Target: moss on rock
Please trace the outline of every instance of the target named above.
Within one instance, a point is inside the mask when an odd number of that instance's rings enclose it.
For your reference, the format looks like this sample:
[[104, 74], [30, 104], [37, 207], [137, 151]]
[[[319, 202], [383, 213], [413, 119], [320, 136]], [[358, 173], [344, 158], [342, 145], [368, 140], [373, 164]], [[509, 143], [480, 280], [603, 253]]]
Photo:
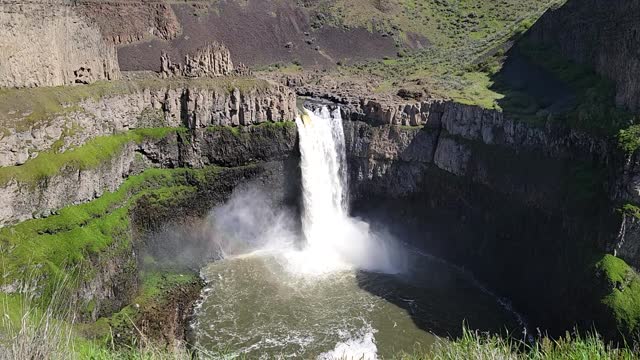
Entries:
[[608, 286], [608, 290], [606, 294], [602, 299], [602, 304], [605, 305], [615, 318], [617, 329], [624, 335], [629, 336], [640, 331], [640, 275], [632, 268], [621, 259], [607, 254], [595, 265], [598, 272], [605, 280]]
[[21, 280], [27, 275], [40, 281], [44, 295], [50, 294], [55, 288], [57, 281], [69, 281], [73, 287], [78, 287], [94, 278], [97, 271], [93, 263], [102, 257], [113, 257], [127, 253], [131, 254], [133, 237], [130, 216], [130, 210], [141, 198], [145, 198], [145, 204], [159, 205], [194, 194], [203, 180], [216, 174], [221, 170], [215, 166], [202, 169], [150, 169], [139, 175], [128, 178], [117, 191], [105, 194], [101, 197], [88, 203], [63, 208], [58, 213], [47, 218], [26, 221], [17, 225], [0, 229], [0, 244], [3, 250], [0, 255], [4, 268], [4, 275], [0, 283], [7, 286]]
[[21, 183], [34, 184], [43, 179], [55, 175], [65, 168], [72, 168], [83, 170], [95, 168], [110, 159], [125, 147], [129, 143], [140, 143], [146, 139], [160, 139], [175, 131], [181, 132], [187, 130], [182, 128], [151, 128], [132, 130], [124, 133], [108, 136], [97, 137], [74, 149], [59, 153], [49, 151], [41, 153], [35, 158], [22, 165], [5, 167], [0, 168], [0, 185], [4, 185], [13, 179]]

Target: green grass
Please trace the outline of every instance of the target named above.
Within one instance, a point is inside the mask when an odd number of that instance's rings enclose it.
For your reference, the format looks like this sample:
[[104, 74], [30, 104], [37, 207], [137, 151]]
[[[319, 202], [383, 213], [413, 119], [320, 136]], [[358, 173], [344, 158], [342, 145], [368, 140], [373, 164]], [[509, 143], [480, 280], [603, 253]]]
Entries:
[[618, 134], [618, 143], [620, 148], [626, 153], [630, 155], [634, 153], [640, 146], [640, 125], [633, 125], [625, 129], [620, 130]]
[[22, 165], [5, 167], [0, 168], [0, 185], [4, 185], [13, 179], [20, 183], [33, 185], [60, 172], [65, 169], [84, 170], [96, 168], [113, 157], [129, 143], [140, 143], [147, 139], [160, 139], [172, 132], [187, 130], [180, 128], [152, 128], [132, 130], [124, 133], [108, 136], [97, 137], [74, 149], [59, 153], [54, 150], [40, 153], [36, 158], [29, 160]]
[[521, 26], [519, 21], [539, 15], [547, 8], [559, 2], [551, 0], [537, 0], [529, 1], [519, 0], [485, 1], [481, 2], [470, 0], [443, 1], [435, 0], [401, 0], [397, 1], [359, 0], [322, 0], [311, 3], [306, 1], [308, 7], [325, 14], [324, 19], [315, 19], [315, 26], [328, 25], [348, 27], [363, 27], [373, 31], [391, 34], [398, 44], [404, 44], [409, 38], [409, 34], [417, 34], [426, 38], [437, 47], [449, 48], [483, 42], [517, 23]]
[[640, 219], [640, 207], [637, 206], [632, 204], [624, 204], [620, 210], [622, 213], [635, 217], [636, 219]]
[[373, 92], [394, 94], [401, 88], [418, 91], [423, 90], [437, 97], [448, 98], [462, 103], [481, 106], [490, 109], [497, 108], [497, 101], [504, 96], [500, 93], [492, 90], [493, 82], [491, 73], [482, 71], [473, 64], [488, 48], [474, 49], [466, 48], [446, 50], [435, 48], [428, 48], [416, 54], [392, 61], [381, 60], [361, 63], [343, 67], [339, 70], [342, 76], [353, 78], [366, 78], [373, 77], [379, 79], [380, 85]]
[[465, 327], [461, 338], [451, 341], [439, 340], [430, 352], [407, 354], [401, 354], [395, 358], [402, 360], [433, 360], [482, 359], [529, 360], [555, 360], [618, 359], [626, 359], [631, 360], [640, 358], [640, 354], [629, 348], [617, 348], [606, 343], [597, 334], [591, 333], [584, 335], [577, 333], [571, 334], [567, 333], [563, 338], [551, 339], [545, 336], [539, 338], [533, 344], [513, 338], [505, 338], [470, 330]]
[[447, 97], [450, 97], [460, 103], [471, 105], [476, 105], [488, 109], [499, 109], [497, 102], [505, 96], [490, 89], [493, 83], [488, 73], [478, 72], [468, 72], [460, 76], [461, 87], [454, 87], [446, 92]]
[[220, 171], [216, 166], [203, 169], [150, 169], [139, 175], [128, 178], [117, 191], [108, 193], [91, 202], [79, 205], [69, 206], [60, 210], [56, 214], [46, 218], [25, 221], [17, 225], [0, 229], [0, 263], [3, 267], [3, 276], [0, 283], [8, 285], [20, 280], [26, 274], [43, 281], [45, 295], [52, 292], [56, 279], [68, 279], [75, 285], [92, 278], [96, 272], [90, 262], [102, 257], [119, 256], [130, 251], [132, 238], [129, 210], [143, 196], [146, 202], [152, 205], [164, 206], [195, 193], [197, 186]]
[[416, 90], [424, 89], [431, 94], [467, 104], [478, 105], [488, 109], [499, 108], [497, 102], [504, 95], [492, 89], [492, 76], [500, 69], [503, 58], [503, 49], [508, 41], [517, 38], [529, 28], [545, 10], [565, 1], [545, 0], [535, 1], [507, 0], [499, 2], [482, 2], [462, 0], [454, 1], [429, 0], [425, 1], [408, 0], [389, 4], [387, 10], [380, 10], [382, 3], [368, 0], [360, 0], [356, 7], [349, 0], [320, 1], [325, 12], [334, 15], [329, 19], [339, 25], [360, 26], [371, 23], [376, 24], [372, 29], [394, 33], [401, 44], [410, 32], [427, 36], [434, 45], [396, 59], [372, 61], [342, 67], [338, 70], [342, 75], [357, 78], [373, 76], [380, 79], [384, 85], [375, 91], [394, 93], [401, 87]]

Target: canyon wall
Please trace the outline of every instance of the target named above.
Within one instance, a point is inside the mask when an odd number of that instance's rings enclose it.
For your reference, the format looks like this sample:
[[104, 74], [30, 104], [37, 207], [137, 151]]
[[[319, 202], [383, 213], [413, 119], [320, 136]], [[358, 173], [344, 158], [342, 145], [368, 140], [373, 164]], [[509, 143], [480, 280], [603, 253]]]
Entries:
[[[281, 201], [296, 205], [298, 184], [296, 152], [297, 131], [291, 119], [295, 116], [295, 98], [286, 90], [260, 88], [254, 94], [249, 89], [188, 87], [175, 89], [170, 86], [166, 89], [108, 96], [75, 104], [83, 107], [70, 118], [80, 122], [71, 127], [78, 131], [67, 135], [75, 142], [64, 148], [49, 149], [42, 144], [41, 153], [18, 166], [1, 167], [0, 199], [5, 206], [1, 215], [0, 246], [3, 250], [0, 256], [7, 265], [0, 286], [1, 292], [12, 293], [19, 291], [20, 271], [32, 261], [48, 264], [33, 271], [46, 279], [54, 273], [73, 279], [70, 302], [75, 304], [80, 320], [93, 320], [114, 314], [132, 303], [141, 286], [142, 253], [154, 242], [155, 232], [182, 221], [205, 217], [212, 207], [227, 200], [236, 188], [252, 184], [266, 189]], [[198, 284], [191, 284], [188, 296], [165, 304], [175, 319], [166, 314], [161, 317], [171, 329], [157, 328], [158, 323], [143, 315], [141, 321], [161, 333], [174, 333], [176, 342], [180, 340], [190, 303], [198, 294]], [[55, 290], [56, 282], [44, 281], [37, 284], [40, 294]], [[203, 248], [198, 253], [204, 261], [216, 253]], [[56, 249], [41, 252], [35, 257], [22, 255], [52, 246]], [[64, 126], [56, 121], [45, 120], [46, 126]], [[183, 242], [176, 251], [185, 251], [186, 246]], [[40, 172], [52, 166], [53, 172]], [[94, 125], [78, 129], [79, 125], [90, 124]]]
[[98, 26], [102, 35], [107, 42], [118, 45], [123, 44], [128, 44], [155, 38], [163, 40], [172, 40], [181, 33], [182, 28], [171, 6], [163, 1], [115, 0], [104, 1], [100, 0], [82, 0], [75, 2], [75, 8], [79, 14], [84, 16]]
[[638, 52], [640, 48], [640, 24], [637, 20], [640, 15], [640, 4], [636, 1], [616, 0], [612, 1], [602, 0], [569, 0], [560, 8], [548, 11], [532, 28], [527, 37], [534, 42], [551, 48], [567, 58], [590, 67], [603, 76], [615, 82], [617, 91], [617, 103], [635, 111], [640, 110], [640, 57]]
[[[64, 206], [89, 201], [108, 191], [115, 191], [129, 174], [141, 171], [145, 166], [135, 155], [143, 155], [146, 160], [163, 167], [201, 167], [211, 165], [232, 166], [272, 158], [293, 149], [295, 134], [295, 95], [285, 87], [263, 85], [241, 89], [234, 87], [227, 88], [190, 86], [182, 87], [167, 87], [154, 90], [144, 89], [130, 93], [85, 100], [76, 105], [80, 110], [43, 120], [24, 129], [10, 128], [0, 142], [0, 164], [9, 167], [0, 170], [7, 175], [0, 188], [0, 197], [6, 205], [0, 213], [0, 224], [4, 225], [46, 215]], [[68, 151], [82, 151], [82, 145], [93, 139], [99, 144], [113, 134], [120, 145], [107, 160], [89, 168], [70, 163], [61, 165], [60, 170], [52, 176], [26, 180], [11, 176], [11, 167], [37, 160], [40, 153], [46, 153], [51, 159]], [[163, 131], [146, 131], [145, 128], [176, 128]], [[239, 130], [232, 131], [223, 128], [234, 126]], [[157, 146], [158, 137], [164, 142]], [[17, 124], [24, 122], [18, 119]]]
[[398, 234], [418, 247], [469, 269], [492, 289], [511, 300], [515, 308], [526, 315], [531, 326], [544, 328], [553, 333], [559, 333], [579, 322], [581, 311], [592, 311], [597, 299], [588, 304], [586, 294], [582, 293], [584, 304], [575, 304], [576, 297], [564, 291], [575, 291], [582, 286], [574, 275], [582, 271], [581, 253], [582, 249], [596, 249], [599, 241], [606, 242], [610, 233], [599, 234], [598, 225], [613, 230], [603, 218], [584, 227], [584, 232], [571, 231], [565, 227], [581, 226], [582, 215], [565, 215], [566, 186], [571, 186], [569, 161], [557, 160], [525, 151], [512, 152], [503, 147], [491, 147], [450, 134], [445, 130], [401, 129], [388, 126], [374, 127], [363, 122], [352, 122], [346, 126], [348, 147], [352, 152], [349, 157], [350, 178], [353, 188], [355, 211], [365, 213], [379, 211], [388, 215], [382, 220], [392, 228], [400, 229]]
[[[615, 320], [614, 309], [601, 302], [604, 297], [616, 290], [596, 263], [603, 253], [616, 254], [630, 265], [638, 264], [637, 241], [628, 234], [620, 234], [620, 227], [637, 228], [635, 217], [623, 215], [618, 209], [621, 201], [634, 201], [638, 193], [633, 170], [624, 179], [621, 175], [624, 159], [614, 140], [592, 135], [551, 121], [538, 126], [511, 119], [502, 112], [448, 101], [434, 100], [411, 102], [342, 98], [342, 114], [348, 120], [345, 125], [350, 181], [356, 214], [380, 220], [416, 246], [470, 270], [493, 290], [511, 300], [515, 309], [527, 315], [530, 326], [548, 329], [553, 334], [559, 334], [575, 325], [589, 327], [594, 324], [607, 337], [615, 338], [634, 329]], [[635, 300], [631, 289], [625, 293]]]
[[0, 39], [0, 87], [20, 87], [51, 86], [92, 83], [98, 80], [113, 80], [119, 78], [120, 74], [115, 47], [104, 42], [98, 28], [92, 25], [76, 14], [68, 3], [61, 1], [35, 1], [26, 3], [9, 1], [0, 5], [0, 30], [3, 35]]
[[[287, 88], [253, 80], [232, 80], [228, 83], [221, 79], [221, 86], [214, 80], [210, 83], [192, 84], [164, 82], [157, 79], [152, 86], [145, 86], [144, 82], [128, 81], [114, 84], [128, 89], [124, 93], [106, 94], [102, 97], [89, 97], [74, 104], [63, 104], [63, 106], [76, 106], [78, 110], [51, 114], [37, 121], [28, 121], [30, 113], [10, 116], [0, 142], [0, 166], [20, 165], [55, 146], [58, 153], [79, 145], [93, 138], [133, 129], [184, 126], [193, 129], [211, 126], [235, 126], [257, 124], [269, 122], [294, 121], [296, 111], [295, 94]], [[34, 96], [48, 96], [43, 93]]]

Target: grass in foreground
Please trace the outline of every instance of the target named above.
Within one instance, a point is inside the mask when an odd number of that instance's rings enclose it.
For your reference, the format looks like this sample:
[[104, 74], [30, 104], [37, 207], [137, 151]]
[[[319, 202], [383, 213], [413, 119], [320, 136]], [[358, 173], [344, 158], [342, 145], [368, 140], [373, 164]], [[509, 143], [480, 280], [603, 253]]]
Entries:
[[[237, 356], [228, 351], [212, 352], [195, 348], [189, 349], [183, 343], [170, 348], [150, 341], [145, 341], [126, 347], [118, 347], [112, 344], [102, 344], [80, 338], [68, 323], [55, 326], [41, 326], [45, 324], [62, 324], [53, 318], [53, 312], [45, 312], [40, 315], [22, 317], [23, 321], [6, 333], [7, 329], [4, 329], [8, 342], [0, 342], [8, 350], [0, 354], [0, 359], [105, 359], [158, 360], [173, 359], [180, 360], [203, 359], [244, 359], [243, 355]], [[471, 359], [536, 360], [596, 359], [609, 360], [631, 360], [640, 359], [640, 353], [637, 348], [616, 348], [606, 344], [597, 334], [584, 335], [570, 334], [555, 340], [545, 337], [540, 338], [532, 344], [485, 334], [465, 328], [461, 338], [454, 340], [439, 339], [430, 350], [411, 353], [400, 353], [391, 358], [401, 360], [448, 360]], [[359, 358], [345, 358], [335, 360], [355, 360]]]
[[583, 336], [579, 334], [572, 335], [567, 333], [565, 337], [553, 340], [547, 337], [541, 337], [532, 344], [518, 340], [501, 338], [497, 336], [484, 334], [464, 328], [462, 338], [451, 341], [439, 340], [434, 346], [431, 352], [422, 354], [400, 354], [397, 359], [406, 360], [442, 360], [475, 359], [551, 360], [582, 359], [626, 359], [631, 360], [640, 358], [640, 354], [637, 349], [623, 348], [616, 348], [606, 344], [597, 334], [590, 334]]

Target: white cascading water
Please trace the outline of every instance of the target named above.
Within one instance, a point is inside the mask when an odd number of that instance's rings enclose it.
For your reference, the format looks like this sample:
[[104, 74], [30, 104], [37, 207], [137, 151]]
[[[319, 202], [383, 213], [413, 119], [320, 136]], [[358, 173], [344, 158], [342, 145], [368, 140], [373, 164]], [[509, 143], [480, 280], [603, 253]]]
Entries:
[[340, 110], [329, 111], [326, 106], [314, 113], [305, 109], [304, 114], [296, 120], [300, 137], [301, 168], [302, 176], [303, 211], [302, 226], [306, 244], [298, 271], [317, 273], [329, 272], [349, 268], [390, 273], [400, 272], [398, 264], [393, 264], [399, 254], [396, 248], [370, 230], [368, 223], [348, 216], [348, 191], [345, 140]]

